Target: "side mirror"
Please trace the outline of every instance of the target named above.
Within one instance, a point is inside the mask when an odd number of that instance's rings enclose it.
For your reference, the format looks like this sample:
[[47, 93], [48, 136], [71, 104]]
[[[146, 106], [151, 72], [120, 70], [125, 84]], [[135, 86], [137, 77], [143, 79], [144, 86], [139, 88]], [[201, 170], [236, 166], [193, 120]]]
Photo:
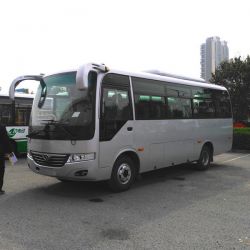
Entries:
[[77, 89], [82, 90], [87, 90], [89, 86], [88, 85], [88, 77], [89, 71], [93, 70], [93, 68], [91, 64], [87, 64], [82, 66], [77, 70], [76, 79], [76, 83]]
[[29, 80], [39, 81], [42, 86], [46, 86], [43, 79], [43, 76], [39, 75], [24, 75], [26, 76], [21, 76], [13, 80], [10, 86], [9, 91], [9, 96], [12, 101], [14, 101], [15, 97], [15, 90], [16, 88], [22, 81]]
[[98, 64], [90, 63], [82, 66], [78, 69], [76, 76], [76, 83], [77, 89], [81, 90], [85, 90], [89, 88], [89, 74], [91, 71], [96, 73], [101, 72], [105, 73], [109, 71], [109, 68], [104, 64]]

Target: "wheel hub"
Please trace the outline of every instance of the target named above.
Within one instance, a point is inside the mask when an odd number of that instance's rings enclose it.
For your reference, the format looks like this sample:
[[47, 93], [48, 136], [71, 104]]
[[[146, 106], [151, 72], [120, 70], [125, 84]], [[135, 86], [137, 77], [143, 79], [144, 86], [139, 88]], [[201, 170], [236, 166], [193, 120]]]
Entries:
[[122, 163], [118, 169], [117, 173], [118, 179], [121, 184], [126, 184], [130, 181], [131, 177], [131, 170], [129, 165], [125, 163], [123, 163], [123, 165]]

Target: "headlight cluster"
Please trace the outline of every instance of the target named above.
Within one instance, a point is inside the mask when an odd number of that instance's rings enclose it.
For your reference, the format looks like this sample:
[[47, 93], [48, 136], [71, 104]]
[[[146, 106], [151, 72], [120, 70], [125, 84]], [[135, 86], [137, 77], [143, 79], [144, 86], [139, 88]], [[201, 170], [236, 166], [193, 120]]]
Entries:
[[67, 163], [71, 163], [76, 162], [85, 161], [94, 160], [95, 158], [95, 153], [86, 153], [82, 154], [71, 154], [67, 162]]

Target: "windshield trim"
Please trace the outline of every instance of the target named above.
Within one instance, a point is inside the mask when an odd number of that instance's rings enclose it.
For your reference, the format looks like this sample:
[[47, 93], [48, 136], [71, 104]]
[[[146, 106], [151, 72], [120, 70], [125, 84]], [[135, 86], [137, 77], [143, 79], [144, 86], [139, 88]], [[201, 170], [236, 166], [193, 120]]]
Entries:
[[[43, 77], [46, 83], [47, 91], [43, 105], [40, 109], [37, 105], [42, 91], [42, 87], [41, 84], [33, 103], [32, 113], [30, 123], [30, 137], [40, 139], [71, 140], [89, 140], [94, 137], [96, 124], [95, 125], [96, 117], [96, 90], [97, 78], [90, 77], [89, 79], [91, 87], [83, 91], [77, 89], [76, 82], [76, 71], [66, 72]], [[52, 77], [51, 81], [46, 81], [50, 79], [47, 77]], [[35, 133], [39, 128], [40, 132]]]

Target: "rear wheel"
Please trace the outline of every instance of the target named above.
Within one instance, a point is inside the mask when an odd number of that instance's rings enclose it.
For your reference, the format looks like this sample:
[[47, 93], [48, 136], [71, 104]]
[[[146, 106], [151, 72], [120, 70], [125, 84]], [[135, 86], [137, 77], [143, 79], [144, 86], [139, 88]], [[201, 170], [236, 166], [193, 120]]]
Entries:
[[209, 168], [210, 166], [211, 161], [212, 157], [212, 150], [207, 145], [203, 146], [203, 147], [201, 151], [200, 157], [197, 164], [196, 164], [195, 168], [198, 170], [205, 170]]
[[136, 173], [134, 162], [130, 158], [126, 156], [121, 156], [123, 157], [118, 158], [115, 163], [113, 167], [112, 173], [111, 177], [109, 181], [109, 185], [112, 190], [116, 192], [120, 192], [123, 191], [128, 190], [134, 181], [135, 181]]

